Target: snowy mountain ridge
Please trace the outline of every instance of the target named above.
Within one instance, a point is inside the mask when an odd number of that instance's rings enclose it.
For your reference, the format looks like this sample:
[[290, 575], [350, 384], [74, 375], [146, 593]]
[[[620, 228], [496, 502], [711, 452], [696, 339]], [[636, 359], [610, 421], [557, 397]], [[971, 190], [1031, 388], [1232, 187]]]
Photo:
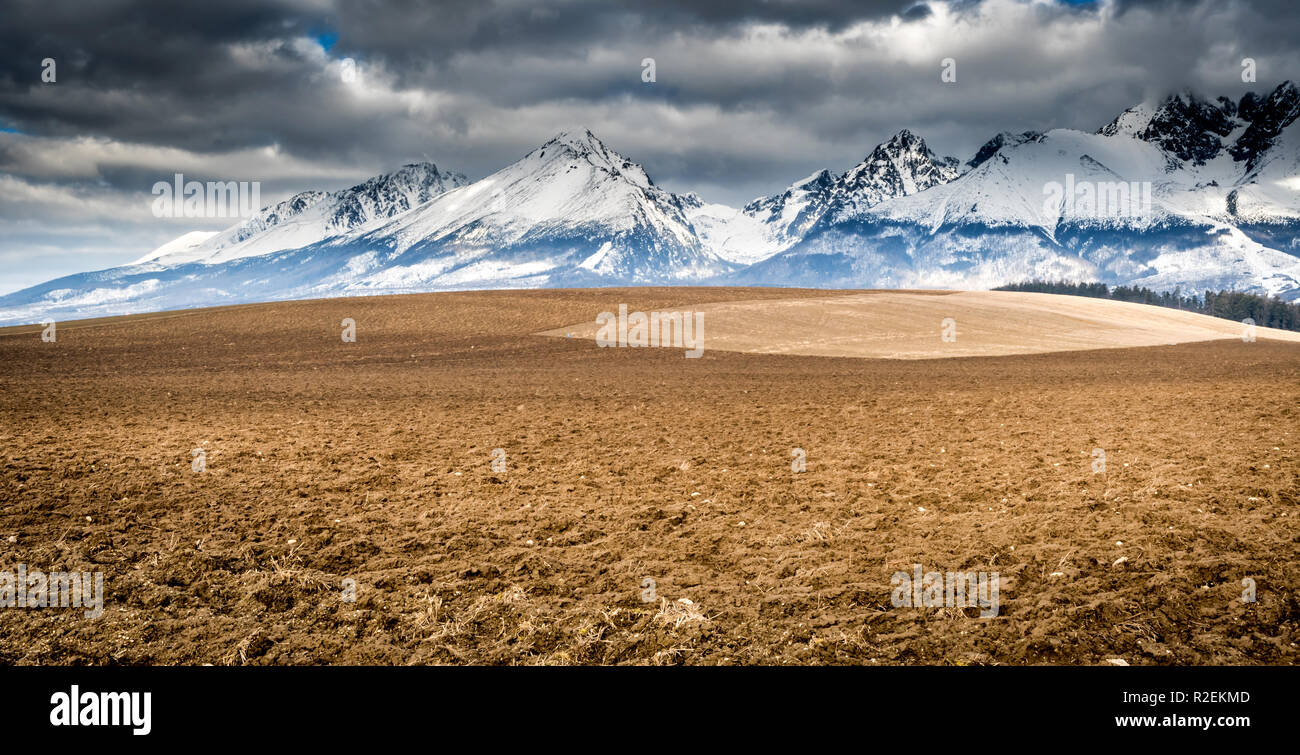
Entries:
[[[213, 264], [306, 245], [404, 212], [454, 188], [466, 185], [468, 181], [463, 174], [440, 171], [433, 163], [415, 163], [406, 165], [394, 172], [377, 176], [350, 188], [333, 192], [308, 191], [263, 209], [251, 218], [184, 248], [173, 248], [179, 239], [149, 253], [134, 263], [154, 262], [166, 265], [194, 262]], [[194, 234], [187, 234], [181, 238], [194, 238]]]
[[1031, 277], [1088, 280], [1171, 289], [1229, 288], [1300, 299], [1300, 89], [1288, 82], [1266, 95], [1208, 101], [1184, 92], [1129, 108], [1094, 133], [1063, 129], [997, 133], [967, 161], [936, 155], [920, 137], [905, 128], [869, 151], [864, 159], [839, 175], [824, 169], [739, 209], [659, 188], [640, 165], [617, 153], [585, 129], [564, 132], [497, 172], [474, 182], [428, 163], [411, 164], [338, 192], [302, 192], [218, 233], [191, 232], [122, 267], [63, 278], [0, 297], [0, 322], [10, 323], [263, 300], [458, 289], [661, 284], [729, 284], [837, 287], [990, 287]]

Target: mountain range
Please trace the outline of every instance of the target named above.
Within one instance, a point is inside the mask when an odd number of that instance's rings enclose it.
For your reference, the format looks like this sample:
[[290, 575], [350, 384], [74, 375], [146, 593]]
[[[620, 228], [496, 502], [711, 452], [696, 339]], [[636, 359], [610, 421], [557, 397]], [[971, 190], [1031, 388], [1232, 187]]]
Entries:
[[675, 194], [656, 185], [641, 166], [612, 150], [586, 129], [561, 133], [518, 161], [476, 182], [428, 163], [411, 164], [342, 191], [301, 193], [218, 233], [190, 232], [125, 266], [64, 277], [0, 297], [0, 323], [9, 324], [269, 300], [464, 289], [666, 284], [777, 285], [848, 288], [987, 288], [1031, 278], [1102, 282], [1187, 292], [1226, 289], [1300, 298], [1300, 89], [1288, 81], [1269, 94], [1208, 101], [1186, 92], [1129, 108], [1093, 134], [1067, 129], [997, 134], [966, 160], [937, 156], [918, 135], [904, 128], [843, 173], [823, 170], [741, 208], [705, 202], [693, 193]]

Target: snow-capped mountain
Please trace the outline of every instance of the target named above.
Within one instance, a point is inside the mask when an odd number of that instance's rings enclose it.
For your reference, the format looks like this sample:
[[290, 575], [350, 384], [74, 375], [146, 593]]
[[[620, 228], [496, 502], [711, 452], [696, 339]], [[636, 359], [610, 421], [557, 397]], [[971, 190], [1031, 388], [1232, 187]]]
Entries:
[[310, 191], [297, 194], [289, 199], [261, 210], [255, 216], [228, 229], [198, 240], [195, 234], [188, 234], [181, 239], [195, 239], [201, 243], [176, 247], [180, 239], [169, 243], [137, 260], [136, 264], [152, 261], [167, 265], [195, 262], [213, 264], [303, 246], [359, 228], [380, 219], [391, 218], [450, 190], [467, 184], [468, 180], [460, 173], [440, 171], [433, 163], [407, 164], [395, 172], [377, 176], [350, 188], [333, 192]]
[[347, 279], [337, 282], [355, 291], [412, 290], [432, 288], [561, 286], [606, 283], [672, 283], [697, 280], [735, 270], [735, 266], [702, 246], [679, 198], [655, 185], [640, 166], [608, 148], [588, 130], [562, 133], [510, 166], [475, 183], [450, 192], [386, 223], [324, 241], [308, 250], [353, 256]]
[[124, 267], [64, 277], [0, 298], [0, 322], [30, 322], [45, 318], [81, 317], [266, 300], [456, 289], [696, 282], [735, 271], [739, 267], [702, 246], [680, 198], [654, 185], [641, 166], [611, 150], [587, 130], [562, 133], [513, 164], [475, 183], [427, 164], [409, 166], [340, 192], [303, 192], [211, 237], [189, 234]]
[[728, 260], [750, 264], [759, 262], [800, 242], [817, 226], [849, 220], [887, 200], [917, 193], [952, 180], [959, 174], [960, 165], [955, 158], [938, 158], [921, 139], [905, 129], [877, 147], [858, 164], [839, 176], [823, 169], [793, 184], [781, 193], [756, 199], [740, 210], [717, 204], [707, 204], [691, 193], [681, 199], [705, 246]]
[[565, 131], [518, 161], [475, 183], [427, 164], [409, 165], [346, 190], [297, 194], [220, 233], [188, 233], [124, 267], [65, 277], [0, 298], [0, 324], [262, 300], [457, 289], [651, 284], [742, 284], [835, 287], [989, 287], [1033, 277], [1099, 281], [1164, 289], [1233, 289], [1300, 299], [1300, 91], [1288, 82], [1267, 95], [1209, 101], [1184, 93], [1127, 109], [1093, 134], [1065, 129], [998, 133], [966, 161], [935, 155], [920, 137], [905, 129], [873, 148], [861, 162], [838, 174], [825, 169], [740, 209], [708, 202], [691, 193], [676, 195], [654, 184], [641, 166], [613, 151], [587, 130]]
[[817, 224], [830, 225], [858, 220], [873, 208], [888, 200], [914, 195], [953, 180], [960, 174], [960, 162], [953, 157], [938, 158], [919, 137], [904, 129], [883, 144], [877, 146], [864, 160], [841, 176], [831, 188], [826, 208]]
[[788, 187], [783, 193], [754, 200], [743, 208], [743, 213], [771, 229], [772, 237], [786, 246], [798, 241], [825, 212], [832, 196], [836, 196], [840, 181], [827, 170], [822, 170]]
[[1209, 103], [1185, 94], [1131, 108], [1094, 134], [1062, 129], [1043, 133], [1002, 134], [987, 143], [957, 176], [949, 178], [949, 161], [922, 163], [933, 180], [927, 188], [865, 203], [850, 212], [827, 212], [796, 244], [729, 277], [740, 284], [779, 281], [798, 286], [989, 287], [1033, 276], [1195, 290], [1227, 288], [1300, 298], [1300, 179], [1300, 125], [1296, 124], [1300, 91], [1288, 82], [1266, 97]]
[[1019, 133], [1003, 132], [997, 135], [982, 145], [973, 157], [964, 166], [967, 170], [975, 168], [982, 164], [1003, 148], [1035, 141], [1042, 137], [1041, 133], [1033, 131], [1027, 131]]

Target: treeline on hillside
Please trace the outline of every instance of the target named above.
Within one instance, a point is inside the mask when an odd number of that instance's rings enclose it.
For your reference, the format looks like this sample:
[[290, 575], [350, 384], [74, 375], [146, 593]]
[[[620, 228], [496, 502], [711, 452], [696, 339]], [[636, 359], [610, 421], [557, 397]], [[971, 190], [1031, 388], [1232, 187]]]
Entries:
[[1206, 291], [1202, 294], [1185, 295], [1177, 289], [1172, 292], [1156, 292], [1144, 287], [1119, 286], [1110, 287], [1102, 283], [1076, 283], [1061, 281], [1032, 280], [998, 287], [993, 290], [1051, 293], [1109, 299], [1181, 309], [1240, 322], [1250, 317], [1257, 326], [1300, 331], [1300, 305], [1286, 302], [1275, 296], [1271, 297], [1232, 291]]

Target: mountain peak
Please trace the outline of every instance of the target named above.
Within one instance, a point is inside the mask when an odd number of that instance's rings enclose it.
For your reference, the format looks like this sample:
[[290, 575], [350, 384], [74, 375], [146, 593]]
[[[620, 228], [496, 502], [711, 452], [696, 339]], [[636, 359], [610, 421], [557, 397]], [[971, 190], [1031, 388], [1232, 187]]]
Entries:
[[284, 201], [262, 208], [254, 215], [220, 232], [212, 233], [201, 239], [189, 234], [152, 252], [141, 260], [156, 260], [163, 264], [178, 264], [196, 261], [215, 263], [306, 245], [405, 212], [449, 191], [469, 183], [464, 174], [442, 171], [432, 162], [407, 163], [396, 170], [374, 176], [348, 188], [329, 192], [319, 191], [301, 192]]
[[[1238, 162], [1244, 161], [1252, 169], [1260, 155], [1268, 149], [1282, 130], [1300, 115], [1300, 89], [1288, 79], [1264, 97], [1249, 91], [1237, 102], [1223, 96], [1211, 102], [1188, 90], [1175, 91], [1158, 101], [1147, 101], [1126, 110], [1097, 132], [1105, 136], [1125, 135], [1154, 144], [1180, 160], [1201, 166], [1227, 149]], [[1225, 139], [1242, 126], [1248, 126], [1234, 144]]]
[[974, 156], [966, 164], [969, 169], [974, 169], [985, 162], [1004, 147], [1015, 146], [1029, 142], [1039, 140], [1042, 136], [1041, 132], [1031, 131], [1025, 131], [1020, 133], [1006, 132], [1001, 132], [981, 146]]
[[1290, 80], [1286, 80], [1275, 89], [1271, 96], [1275, 96], [1281, 99], [1292, 99], [1300, 97], [1300, 88]]
[[1230, 134], [1237, 125], [1237, 109], [1230, 100], [1222, 99], [1217, 102], [1211, 102], [1186, 89], [1169, 95], [1157, 104], [1144, 103], [1127, 110], [1098, 132], [1107, 136], [1123, 134], [1154, 144], [1179, 159], [1201, 165], [1218, 155], [1223, 148], [1222, 139]]
[[845, 174], [842, 181], [853, 183], [869, 176], [880, 176], [883, 172], [890, 175], [888, 180], [900, 182], [898, 188], [902, 189], [904, 183], [909, 185], [902, 193], [912, 193], [926, 186], [911, 186], [913, 177], [919, 178], [918, 184], [930, 185], [948, 180], [955, 176], [946, 174], [955, 172], [953, 167], [957, 162], [952, 158], [940, 158], [930, 150], [923, 139], [908, 129], [902, 129], [887, 141], [876, 146], [863, 161]]
[[864, 166], [891, 163], [898, 165], [907, 164], [923, 171], [926, 165], [933, 165], [944, 173], [953, 173], [943, 180], [954, 178], [960, 162], [954, 157], [940, 157], [930, 150], [923, 138], [905, 127], [888, 140], [876, 146], [870, 154], [856, 167], [845, 174], [846, 177], [863, 170]]
[[404, 174], [441, 174], [442, 172], [435, 163], [424, 161], [420, 161], [405, 164], [392, 173], [386, 175]]
[[1284, 129], [1300, 117], [1300, 89], [1288, 79], [1263, 98], [1252, 95], [1244, 96], [1240, 109], [1242, 116], [1250, 121], [1250, 125], [1231, 149], [1235, 161], [1245, 161], [1248, 171], [1253, 171], [1258, 165], [1261, 158], [1273, 145]]
[[804, 182], [824, 197], [824, 208], [816, 222], [834, 223], [859, 216], [870, 208], [888, 199], [910, 195], [952, 180], [960, 174], [960, 163], [954, 158], [941, 158], [931, 151], [921, 137], [905, 128], [875, 147], [862, 161], [829, 184], [823, 183], [828, 176], [815, 174]]
[[905, 127], [899, 131], [886, 141], [880, 144], [873, 150], [873, 154], [884, 151], [896, 154], [902, 152], [916, 152], [925, 153], [929, 151], [924, 139]]
[[912, 144], [917, 143], [924, 144], [923, 139], [907, 128], [903, 128], [896, 133], [888, 142], [890, 144]]
[[543, 149], [548, 146], [559, 146], [566, 147], [580, 153], [585, 152], [592, 152], [600, 154], [613, 153], [593, 132], [585, 128], [563, 130], [543, 145]]
[[333, 230], [343, 231], [350, 230], [380, 218], [388, 218], [422, 204], [452, 189], [468, 184], [468, 179], [463, 174], [442, 172], [431, 162], [409, 163], [394, 171], [373, 177], [362, 183], [336, 194], [335, 206], [328, 222]]
[[[517, 161], [460, 190], [435, 199], [379, 227], [366, 227], [350, 242], [368, 250], [375, 243], [394, 255], [394, 268], [385, 273], [385, 281], [427, 282], [446, 273], [459, 286], [474, 280], [518, 275], [522, 279], [581, 281], [598, 279], [657, 280], [703, 271], [719, 272], [729, 267], [702, 249], [684, 209], [700, 199], [678, 197], [653, 185], [640, 166], [607, 147], [589, 129], [564, 130]], [[468, 259], [480, 259], [465, 269], [450, 274]], [[491, 262], [492, 255], [508, 261]]]
[[362, 193], [384, 187], [409, 186], [423, 186], [434, 185], [443, 190], [468, 183], [467, 179], [463, 174], [441, 171], [433, 162], [416, 162], [404, 164], [396, 170], [376, 175], [348, 189], [344, 193]]
[[653, 183], [640, 165], [630, 160], [606, 145], [587, 128], [562, 131], [529, 154], [516, 165], [527, 166], [526, 170], [550, 172], [552, 163], [570, 161], [571, 168], [585, 163], [610, 176], [623, 179], [642, 188], [651, 187]]
[[1098, 129], [1096, 133], [1105, 136], [1123, 135], [1140, 139], [1140, 135], [1150, 122], [1159, 104], [1151, 101], [1145, 101], [1126, 109], [1106, 125]]
[[822, 169], [792, 184], [790, 188], [802, 188], [806, 189], [813, 188], [820, 188], [828, 186], [834, 182], [835, 178], [833, 174], [827, 169]]

